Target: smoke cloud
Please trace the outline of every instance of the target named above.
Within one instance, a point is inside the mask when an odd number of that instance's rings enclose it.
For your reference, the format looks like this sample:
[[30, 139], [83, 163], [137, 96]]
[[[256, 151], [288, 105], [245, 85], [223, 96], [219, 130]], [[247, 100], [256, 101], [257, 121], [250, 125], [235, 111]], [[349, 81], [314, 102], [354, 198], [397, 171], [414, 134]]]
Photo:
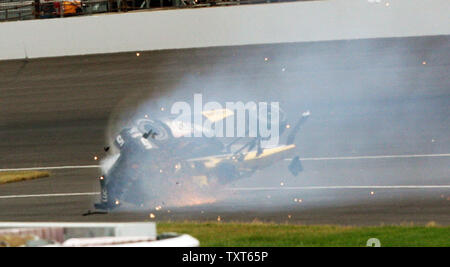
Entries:
[[[450, 149], [448, 131], [450, 127], [450, 91], [450, 78], [447, 74], [436, 72], [434, 67], [449, 63], [448, 37], [419, 38], [384, 39], [256, 46], [205, 49], [203, 53], [188, 51], [176, 54], [178, 64], [189, 62], [187, 67], [175, 72], [171, 79], [177, 81], [162, 88], [151, 80], [142, 90], [130, 93], [112, 113], [106, 137], [111, 143], [122, 127], [130, 127], [135, 120], [147, 116], [158, 118], [169, 114], [172, 104], [179, 101], [192, 102], [194, 93], [202, 94], [204, 101], [214, 101], [224, 105], [228, 101], [239, 102], [279, 102], [289, 124], [293, 123], [306, 109], [311, 111], [310, 119], [302, 128], [295, 143], [304, 168], [297, 178], [288, 172], [287, 167], [290, 161], [285, 160], [257, 171], [247, 178], [231, 182], [225, 186], [220, 186], [212, 182], [210, 187], [195, 188], [182, 182], [173, 187], [161, 186], [162, 192], [156, 202], [174, 206], [209, 204], [231, 210], [268, 209], [312, 203], [327, 206], [345, 203], [355, 203], [378, 195], [370, 189], [343, 193], [338, 190], [286, 190], [287, 187], [317, 187], [358, 185], [362, 186], [439, 183], [446, 182], [443, 166], [424, 158], [406, 159], [393, 158], [365, 160], [357, 157], [370, 156], [448, 153]], [[113, 157], [102, 163], [106, 168], [112, 164]], [[233, 191], [233, 188], [256, 188], [249, 191]], [[343, 156], [356, 159], [342, 160]]]

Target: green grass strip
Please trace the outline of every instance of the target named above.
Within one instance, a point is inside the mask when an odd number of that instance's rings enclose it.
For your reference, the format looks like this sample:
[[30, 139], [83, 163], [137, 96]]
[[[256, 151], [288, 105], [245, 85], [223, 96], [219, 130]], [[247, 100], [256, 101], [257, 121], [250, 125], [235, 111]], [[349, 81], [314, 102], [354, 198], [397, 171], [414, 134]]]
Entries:
[[382, 247], [401, 246], [429, 246], [433, 247], [442, 246], [446, 247], [450, 246], [450, 227], [428, 226], [388, 226], [366, 227], [328, 226], [313, 226], [278, 224], [250, 223], [204, 223], [186, 222], [182, 223], [172, 222], [161, 222], [157, 224], [158, 233], [167, 232], [188, 233], [200, 241], [201, 246], [228, 246], [232, 247], [245, 246], [253, 247], [262, 246], [271, 246], [275, 247], [284, 246], [310, 246], [317, 247], [332, 246], [357, 247], [366, 246], [367, 242], [370, 238], [377, 238], [380, 242]]

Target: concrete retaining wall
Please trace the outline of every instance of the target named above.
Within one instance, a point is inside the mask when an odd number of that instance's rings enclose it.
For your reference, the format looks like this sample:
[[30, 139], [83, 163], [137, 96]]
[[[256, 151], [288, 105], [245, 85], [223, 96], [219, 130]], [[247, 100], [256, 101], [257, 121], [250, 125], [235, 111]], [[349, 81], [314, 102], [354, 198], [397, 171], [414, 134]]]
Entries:
[[450, 0], [330, 0], [322, 1], [302, 2], [175, 10], [163, 11], [151, 11], [121, 14], [113, 14], [54, 19], [0, 23], [0, 59], [11, 59], [48, 57], [147, 50], [239, 45], [314, 41], [389, 37], [399, 37], [450, 34]]

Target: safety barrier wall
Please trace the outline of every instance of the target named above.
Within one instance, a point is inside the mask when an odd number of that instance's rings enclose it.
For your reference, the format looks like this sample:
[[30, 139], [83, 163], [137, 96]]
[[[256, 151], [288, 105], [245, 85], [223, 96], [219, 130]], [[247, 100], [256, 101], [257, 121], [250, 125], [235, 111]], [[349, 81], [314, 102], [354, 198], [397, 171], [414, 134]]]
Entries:
[[0, 222], [0, 242], [2, 235], [11, 236], [33, 236], [43, 241], [42, 246], [45, 246], [47, 241], [53, 241], [58, 243], [49, 246], [61, 246], [76, 247], [97, 246], [140, 247], [195, 247], [199, 246], [199, 241], [190, 235], [176, 235], [172, 233], [166, 234], [165, 238], [157, 240], [156, 224], [152, 222], [110, 223], [68, 223], [46, 222]]
[[14, 59], [48, 57], [134, 51], [257, 44], [353, 39], [437, 35], [448, 35], [450, 31], [450, 0], [330, 0], [320, 1], [205, 8], [113, 14], [0, 23], [0, 59]]

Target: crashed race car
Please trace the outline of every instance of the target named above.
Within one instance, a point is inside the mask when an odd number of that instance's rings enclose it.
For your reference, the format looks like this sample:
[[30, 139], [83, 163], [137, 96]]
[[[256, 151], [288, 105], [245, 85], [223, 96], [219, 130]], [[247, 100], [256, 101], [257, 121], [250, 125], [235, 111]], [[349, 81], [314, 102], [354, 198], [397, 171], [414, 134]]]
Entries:
[[[239, 179], [249, 177], [255, 172], [271, 165], [278, 161], [288, 158], [292, 159], [288, 167], [289, 171], [296, 176], [303, 169], [299, 157], [295, 154], [297, 149], [294, 140], [301, 126], [311, 114], [307, 111], [299, 115], [296, 122], [291, 126], [282, 115], [279, 124], [270, 127], [279, 127], [279, 136], [285, 136], [285, 143], [267, 149], [261, 146], [262, 136], [248, 138], [237, 137], [226, 143], [216, 137], [184, 137], [179, 134], [175, 116], [168, 116], [156, 119], [147, 116], [137, 120], [129, 127], [122, 129], [114, 141], [114, 146], [120, 151], [116, 155], [114, 161], [99, 179], [101, 188], [100, 202], [94, 205], [97, 210], [111, 211], [125, 203], [137, 206], [142, 206], [150, 200], [158, 200], [168, 191], [172, 192], [173, 188], [186, 188], [179, 185], [187, 184], [194, 185], [200, 189], [210, 187], [222, 187]], [[213, 123], [233, 114], [233, 111], [223, 109], [206, 111], [202, 113], [203, 118]]]

